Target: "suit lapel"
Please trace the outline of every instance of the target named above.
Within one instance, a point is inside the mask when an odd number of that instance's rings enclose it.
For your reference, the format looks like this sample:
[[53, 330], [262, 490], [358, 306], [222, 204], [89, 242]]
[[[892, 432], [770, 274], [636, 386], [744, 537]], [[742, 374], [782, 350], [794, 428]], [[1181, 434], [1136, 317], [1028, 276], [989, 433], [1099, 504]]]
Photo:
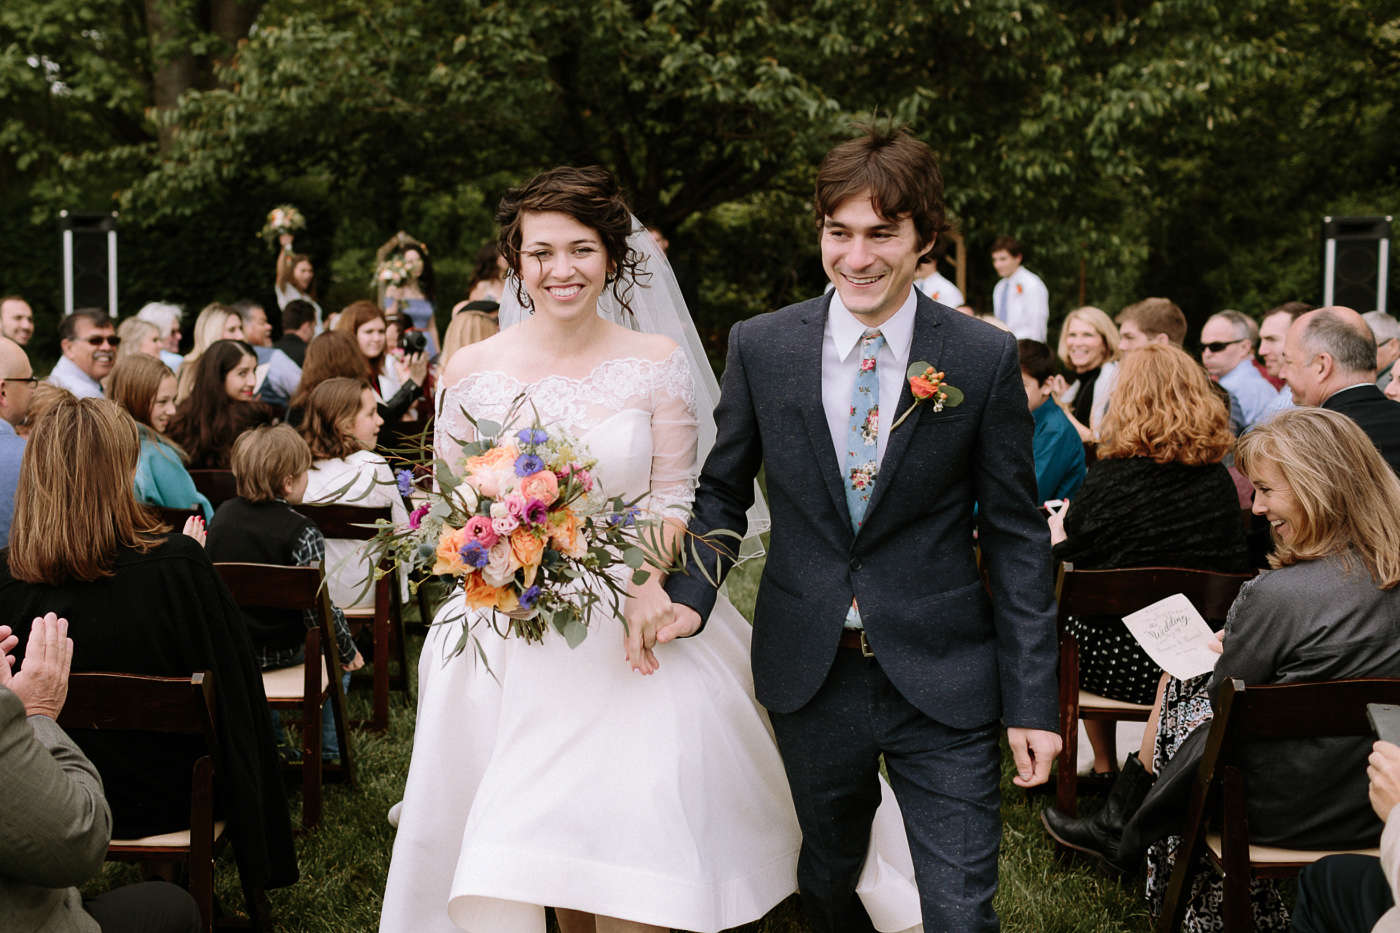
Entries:
[[[929, 406], [921, 404], [887, 439], [886, 447], [862, 524], [862, 530], [870, 525], [871, 518], [895, 476], [919, 420]], [[938, 328], [940, 323], [932, 301], [920, 293], [917, 300], [915, 321], [908, 363], [926, 361], [938, 369], [943, 340]], [[892, 423], [913, 404], [914, 399], [907, 380], [901, 375], [902, 386]]]
[[796, 383], [801, 409], [818, 468], [845, 527], [850, 528], [850, 524], [841, 465], [834, 447], [823, 403], [822, 355], [827, 311], [831, 300], [828, 293], [827, 300], [808, 314], [799, 333], [801, 366]]

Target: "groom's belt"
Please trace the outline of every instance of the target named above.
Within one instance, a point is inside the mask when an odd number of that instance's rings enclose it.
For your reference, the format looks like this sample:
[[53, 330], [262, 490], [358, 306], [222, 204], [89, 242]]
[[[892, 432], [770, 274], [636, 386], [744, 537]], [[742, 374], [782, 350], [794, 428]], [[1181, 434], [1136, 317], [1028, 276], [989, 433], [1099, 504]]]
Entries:
[[843, 628], [841, 634], [839, 642], [840, 647], [860, 650], [864, 657], [873, 657], [874, 653], [871, 648], [864, 629]]

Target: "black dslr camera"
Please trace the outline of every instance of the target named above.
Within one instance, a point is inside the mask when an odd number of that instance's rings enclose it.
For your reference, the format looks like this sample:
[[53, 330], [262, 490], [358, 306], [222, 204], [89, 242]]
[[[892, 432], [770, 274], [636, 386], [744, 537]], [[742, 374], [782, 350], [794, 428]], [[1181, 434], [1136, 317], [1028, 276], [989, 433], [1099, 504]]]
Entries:
[[427, 335], [421, 331], [415, 330], [407, 330], [400, 335], [399, 346], [407, 354], [412, 355], [425, 352], [427, 348]]

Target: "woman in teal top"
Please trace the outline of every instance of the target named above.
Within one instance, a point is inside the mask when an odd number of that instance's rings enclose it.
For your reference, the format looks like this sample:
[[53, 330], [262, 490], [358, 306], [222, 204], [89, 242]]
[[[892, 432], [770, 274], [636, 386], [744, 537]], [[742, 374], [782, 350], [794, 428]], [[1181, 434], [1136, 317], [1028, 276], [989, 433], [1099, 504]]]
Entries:
[[136, 497], [140, 502], [173, 509], [201, 508], [207, 520], [212, 519], [214, 510], [208, 499], [198, 492], [185, 467], [185, 455], [179, 446], [165, 436], [164, 431], [176, 409], [175, 401], [177, 382], [174, 373], [158, 358], [141, 354], [134, 354], [122, 359], [112, 370], [109, 387], [109, 396], [129, 412], [137, 422], [141, 438], [140, 456], [134, 484]]

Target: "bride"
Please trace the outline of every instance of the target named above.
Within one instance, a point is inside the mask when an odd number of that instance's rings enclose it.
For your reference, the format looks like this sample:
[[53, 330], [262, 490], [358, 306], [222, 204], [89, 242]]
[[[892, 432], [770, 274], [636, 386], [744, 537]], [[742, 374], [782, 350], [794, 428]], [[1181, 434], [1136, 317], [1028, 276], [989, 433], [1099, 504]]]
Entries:
[[[384, 900], [381, 932], [544, 933], [546, 904], [555, 908], [562, 933], [668, 930], [719, 931], [757, 920], [794, 891], [800, 836], [783, 768], [751, 684], [748, 623], [722, 597], [706, 628], [695, 637], [649, 647], [624, 638], [621, 620], [594, 615], [588, 636], [575, 650], [551, 633], [541, 645], [499, 636], [454, 598], [440, 611], [422, 652], [415, 742]], [[608, 497], [648, 495], [641, 505], [651, 516], [669, 515], [673, 542], [693, 495], [699, 455], [712, 441], [715, 383], [664, 259], [632, 217], [614, 179], [602, 169], [559, 168], [507, 193], [498, 213], [502, 248], [512, 271], [498, 335], [459, 350], [443, 375], [438, 407], [437, 455], [453, 464], [462, 444], [475, 439], [468, 418], [503, 420], [523, 391], [544, 424], [561, 426], [585, 442], [598, 462], [595, 477]], [[863, 878], [866, 904], [880, 930], [902, 930], [918, 924], [919, 909], [897, 810], [881, 808], [875, 834], [891, 852], [872, 852]], [[623, 612], [632, 633], [672, 613], [656, 572], [640, 585], [630, 584]], [[452, 654], [464, 622], [477, 634], [479, 647]], [[609, 310], [642, 332], [605, 318]]]

